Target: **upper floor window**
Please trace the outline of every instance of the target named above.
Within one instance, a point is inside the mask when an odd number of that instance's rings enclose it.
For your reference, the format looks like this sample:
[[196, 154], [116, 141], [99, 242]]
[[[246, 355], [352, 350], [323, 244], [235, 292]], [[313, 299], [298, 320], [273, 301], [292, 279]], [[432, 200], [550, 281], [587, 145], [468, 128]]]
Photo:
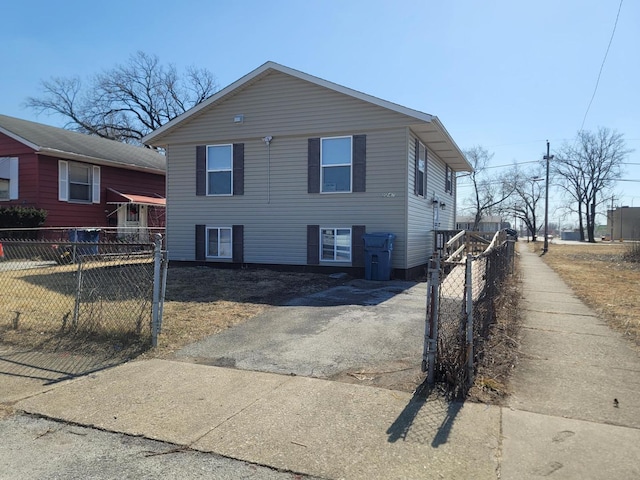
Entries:
[[425, 146], [421, 143], [417, 142], [418, 149], [417, 150], [416, 178], [416, 186], [415, 190], [417, 195], [424, 197], [425, 193], [426, 162], [427, 157], [426, 150]]
[[453, 172], [451, 168], [447, 165], [446, 167], [445, 182], [445, 192], [449, 192], [451, 195], [453, 192]]
[[0, 157], [0, 200], [13, 200], [18, 199], [18, 158], [12, 157]]
[[352, 137], [347, 137], [321, 138], [321, 161], [321, 193], [346, 192], [351, 192], [352, 174]]
[[207, 147], [207, 195], [233, 195], [233, 145], [215, 145]]
[[86, 203], [100, 203], [100, 167], [95, 166], [83, 163], [66, 161], [61, 160], [58, 165], [59, 167], [59, 200], [64, 201]]

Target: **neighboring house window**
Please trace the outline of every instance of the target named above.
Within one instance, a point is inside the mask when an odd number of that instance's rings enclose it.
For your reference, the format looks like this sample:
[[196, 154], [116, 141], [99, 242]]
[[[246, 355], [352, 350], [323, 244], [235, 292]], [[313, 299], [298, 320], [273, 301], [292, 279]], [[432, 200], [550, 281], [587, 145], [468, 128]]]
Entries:
[[244, 143], [229, 145], [204, 145], [196, 146], [196, 196], [238, 196], [244, 194]]
[[352, 137], [321, 138], [321, 193], [346, 192], [351, 192], [352, 170]]
[[86, 203], [100, 203], [100, 167], [77, 162], [59, 161], [59, 200], [64, 201]]
[[9, 200], [10, 198], [9, 187], [10, 189], [10, 183], [9, 179], [0, 178], [0, 200]]
[[14, 200], [18, 199], [18, 158], [14, 157], [0, 157], [0, 200]]
[[453, 189], [452, 187], [453, 183], [452, 180], [453, 176], [453, 172], [449, 166], [447, 164], [446, 169], [445, 178], [446, 176], [445, 192], [449, 192], [451, 194], [453, 193]]
[[325, 261], [351, 262], [351, 228], [320, 228], [320, 260]]
[[426, 170], [426, 164], [427, 158], [426, 149], [424, 145], [418, 141], [416, 141], [416, 154], [415, 177], [415, 194], [424, 198], [425, 192]]
[[126, 221], [129, 222], [139, 222], [140, 220], [140, 206], [136, 204], [129, 204], [126, 209]]
[[206, 254], [207, 257], [223, 258], [232, 258], [232, 227], [214, 227], [212, 228], [207, 228], [207, 238], [206, 243], [207, 247]]
[[207, 147], [207, 195], [233, 195], [233, 145], [215, 145]]

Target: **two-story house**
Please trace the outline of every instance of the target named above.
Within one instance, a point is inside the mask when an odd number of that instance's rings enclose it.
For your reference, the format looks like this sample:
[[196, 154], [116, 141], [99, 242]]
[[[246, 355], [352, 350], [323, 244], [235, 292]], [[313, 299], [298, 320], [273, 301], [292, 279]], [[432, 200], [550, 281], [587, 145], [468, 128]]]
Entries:
[[269, 61], [144, 138], [142, 142], [167, 149], [167, 233], [169, 257], [172, 261], [210, 264], [259, 265], [325, 271], [343, 270], [361, 275], [365, 260], [363, 234], [383, 231], [394, 234], [392, 266], [395, 277], [410, 278], [422, 273], [433, 250], [434, 229], [454, 229], [456, 202], [456, 171], [471, 171], [471, 167], [438, 118], [342, 86]]

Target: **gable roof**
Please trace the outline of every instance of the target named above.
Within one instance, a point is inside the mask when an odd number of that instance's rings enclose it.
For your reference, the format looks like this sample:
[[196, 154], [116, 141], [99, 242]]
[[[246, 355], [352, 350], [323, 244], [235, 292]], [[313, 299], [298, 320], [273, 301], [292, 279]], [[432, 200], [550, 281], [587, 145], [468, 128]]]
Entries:
[[299, 71], [273, 62], [269, 61], [216, 93], [199, 104], [142, 138], [143, 143], [151, 145], [164, 146], [163, 139], [185, 121], [196, 116], [205, 109], [211, 108], [243, 90], [274, 71], [282, 73], [390, 110], [408, 117], [407, 125], [412, 129], [429, 148], [456, 171], [472, 171], [473, 169], [438, 118], [432, 115], [402, 106]]
[[0, 115], [0, 132], [33, 149], [39, 154], [65, 159], [90, 162], [96, 164], [112, 166], [126, 169], [144, 171], [152, 173], [165, 174], [166, 170], [166, 156], [150, 149], [126, 144], [116, 141], [93, 136], [4, 115]]

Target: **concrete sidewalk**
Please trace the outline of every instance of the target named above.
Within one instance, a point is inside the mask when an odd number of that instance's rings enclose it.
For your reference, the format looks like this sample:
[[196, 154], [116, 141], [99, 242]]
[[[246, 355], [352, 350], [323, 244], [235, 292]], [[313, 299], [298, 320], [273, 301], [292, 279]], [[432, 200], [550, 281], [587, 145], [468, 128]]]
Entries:
[[404, 392], [289, 375], [248, 371], [161, 360], [138, 361], [49, 387], [45, 391], [33, 392], [15, 404], [17, 410], [107, 430], [142, 436], [292, 472], [332, 479], [408, 479], [431, 478], [462, 479], [522, 479], [546, 477], [566, 479], [640, 478], [640, 361], [637, 352], [572, 294], [565, 284], [539, 257], [520, 244], [525, 320], [520, 359], [512, 381], [514, 393], [507, 408], [468, 403], [447, 403], [433, 393], [424, 400]]
[[115, 432], [139, 435], [278, 469], [332, 479], [496, 478], [497, 459], [500, 433], [500, 408], [477, 404], [446, 403], [434, 395], [426, 401], [412, 398], [411, 394], [383, 389], [302, 377], [253, 372], [159, 360], [150, 360], [131, 363], [69, 382], [18, 403], [15, 408], [31, 413]]
[[[548, 476], [560, 479], [623, 479], [640, 478], [640, 359], [637, 351], [617, 333], [610, 329], [598, 315], [578, 299], [554, 271], [536, 254], [529, 252], [526, 244], [521, 243], [520, 248], [524, 301], [524, 324], [519, 362], [511, 382], [514, 394], [510, 397], [510, 408], [503, 409], [501, 474], [503, 479], [530, 479]], [[593, 288], [607, 288], [596, 284]]]

